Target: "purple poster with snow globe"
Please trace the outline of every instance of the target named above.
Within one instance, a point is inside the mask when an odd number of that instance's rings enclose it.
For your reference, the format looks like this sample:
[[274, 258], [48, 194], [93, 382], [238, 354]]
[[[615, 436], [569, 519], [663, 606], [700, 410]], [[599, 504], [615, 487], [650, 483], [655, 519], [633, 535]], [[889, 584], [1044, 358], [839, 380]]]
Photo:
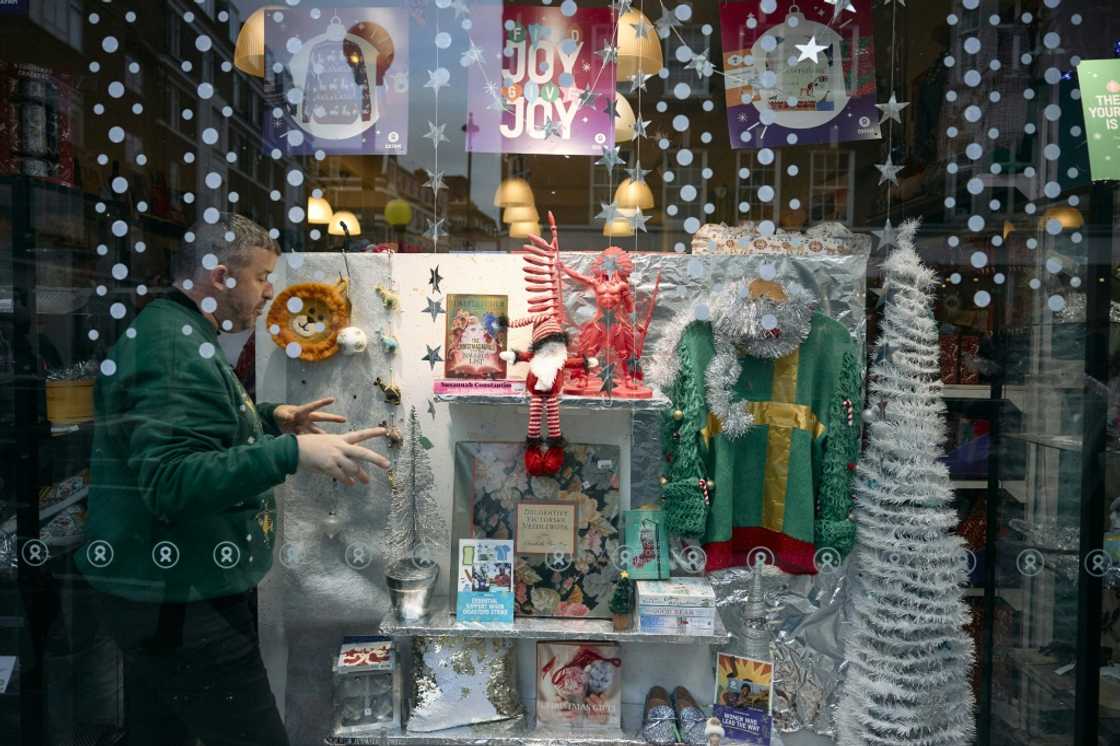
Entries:
[[270, 109], [266, 113], [268, 141], [287, 154], [407, 154], [409, 81], [408, 14], [402, 8], [296, 8], [278, 8], [265, 16], [265, 68], [267, 99]]

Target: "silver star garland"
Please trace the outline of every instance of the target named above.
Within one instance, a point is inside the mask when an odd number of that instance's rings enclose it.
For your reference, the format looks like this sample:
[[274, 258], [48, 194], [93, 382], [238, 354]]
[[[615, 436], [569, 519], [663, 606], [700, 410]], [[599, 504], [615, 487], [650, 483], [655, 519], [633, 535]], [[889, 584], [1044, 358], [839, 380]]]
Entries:
[[901, 111], [911, 104], [908, 102], [898, 102], [896, 96], [893, 91], [887, 103], [883, 104], [876, 104], [876, 106], [881, 112], [880, 125], [890, 120], [901, 124]]
[[438, 299], [429, 298], [427, 300], [427, 307], [423, 311], [431, 316], [433, 322], [437, 320], [438, 315], [445, 313], [442, 303], [442, 300]]
[[905, 167], [897, 165], [894, 165], [890, 154], [889, 153], [886, 162], [882, 164], [876, 164], [876, 168], [879, 170], [881, 175], [878, 183], [881, 184], [889, 180], [892, 184], [898, 185], [898, 173]]

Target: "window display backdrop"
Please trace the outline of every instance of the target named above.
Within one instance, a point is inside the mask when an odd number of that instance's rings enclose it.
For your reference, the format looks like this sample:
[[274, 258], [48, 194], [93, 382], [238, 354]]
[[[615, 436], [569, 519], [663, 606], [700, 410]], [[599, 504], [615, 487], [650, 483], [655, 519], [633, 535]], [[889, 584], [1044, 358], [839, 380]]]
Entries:
[[[262, 400], [308, 401], [325, 395], [338, 397], [332, 409], [348, 417], [348, 427], [374, 426], [385, 420], [405, 426], [409, 409], [415, 405], [428, 440], [437, 496], [446, 516], [452, 512], [455, 443], [466, 441], [523, 443], [526, 406], [438, 403], [432, 395], [432, 381], [443, 376], [447, 295], [477, 293], [508, 295], [511, 319], [524, 314], [527, 307], [518, 255], [349, 255], [318, 253], [284, 255], [275, 272], [277, 292], [301, 282], [334, 283], [349, 276], [350, 325], [363, 329], [370, 343], [363, 352], [307, 363], [274, 343], [264, 317], [257, 327], [257, 387]], [[294, 743], [321, 739], [332, 707], [330, 662], [344, 634], [372, 634], [389, 606], [381, 547], [388, 509], [389, 485], [384, 474], [375, 474], [367, 486], [341, 487], [324, 478], [296, 475], [277, 491], [282, 513], [278, 544], [278, 566], [261, 588], [262, 650]], [[822, 311], [845, 324], [862, 344], [868, 239], [854, 235], [849, 255], [751, 254], [746, 256], [635, 254], [634, 289], [638, 297], [647, 298], [660, 272], [661, 291], [646, 351], [654, 349], [662, 330], [680, 313], [707, 315], [706, 298], [729, 284], [772, 273], [777, 282], [796, 280], [816, 295]], [[562, 409], [563, 428], [568, 441], [620, 447], [620, 488], [622, 509], [657, 497], [661, 457], [656, 415], [634, 415], [623, 401], [614, 402], [615, 411]], [[697, 693], [713, 691], [713, 656], [706, 646], [649, 650], [647, 646], [623, 645], [624, 704], [640, 704], [651, 684], [685, 685]], [[519, 681], [524, 701], [534, 700], [533, 641], [520, 641]], [[577, 325], [594, 313], [594, 296], [565, 287], [570, 318]], [[578, 272], [588, 272], [597, 252], [563, 253], [563, 262]], [[446, 598], [451, 545], [442, 551], [437, 593]], [[527, 328], [509, 333], [509, 348], [526, 349], [529, 343]], [[400, 387], [401, 405], [389, 404], [377, 380]], [[396, 452], [385, 441], [375, 446], [395, 458]], [[523, 378], [525, 365], [513, 367], [510, 378]], [[399, 345], [389, 353], [382, 339], [395, 339]], [[674, 660], [671, 682], [664, 660]]]

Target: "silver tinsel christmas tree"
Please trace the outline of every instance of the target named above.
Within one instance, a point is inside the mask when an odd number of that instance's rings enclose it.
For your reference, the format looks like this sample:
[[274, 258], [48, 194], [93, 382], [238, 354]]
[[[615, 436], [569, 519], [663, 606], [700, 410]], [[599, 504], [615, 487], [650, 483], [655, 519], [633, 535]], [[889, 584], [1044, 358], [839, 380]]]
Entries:
[[409, 563], [423, 567], [438, 561], [438, 550], [444, 546], [447, 529], [438, 504], [433, 496], [434, 478], [428, 453], [431, 444], [423, 434], [415, 406], [410, 413], [400, 456], [390, 473], [391, 499], [387, 536], [385, 541], [386, 557], [390, 566], [401, 566]]
[[952, 497], [947, 468], [940, 460], [944, 452], [945, 428], [939, 376], [938, 328], [932, 314], [934, 273], [922, 264], [914, 248], [916, 221], [900, 228], [897, 248], [884, 263], [884, 308], [879, 339], [875, 348], [864, 422], [869, 423], [869, 442], [857, 469], [854, 491], [856, 538], [850, 565], [853, 613], [845, 638], [848, 666], [837, 716], [839, 746], [964, 746], [974, 741], [973, 697], [969, 673], [974, 657], [972, 642], [963, 629], [969, 617], [962, 590], [967, 576], [964, 541], [952, 531], [959, 520], [950, 505]]

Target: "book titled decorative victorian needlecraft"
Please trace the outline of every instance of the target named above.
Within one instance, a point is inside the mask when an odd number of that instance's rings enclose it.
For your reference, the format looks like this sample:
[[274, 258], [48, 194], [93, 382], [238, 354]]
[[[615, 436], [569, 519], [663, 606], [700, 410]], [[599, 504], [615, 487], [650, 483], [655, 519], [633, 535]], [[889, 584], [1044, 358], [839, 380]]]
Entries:
[[611, 643], [567, 642], [542, 642], [537, 644], [537, 721], [539, 726], [555, 726], [593, 730], [621, 727], [622, 666], [619, 645]]

